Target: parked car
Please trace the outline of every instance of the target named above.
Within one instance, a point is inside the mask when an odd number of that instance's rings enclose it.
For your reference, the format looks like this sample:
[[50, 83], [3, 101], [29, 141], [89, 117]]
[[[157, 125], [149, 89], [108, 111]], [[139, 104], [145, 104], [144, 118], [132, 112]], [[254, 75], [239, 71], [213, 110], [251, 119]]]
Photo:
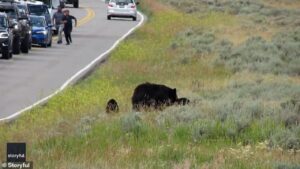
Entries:
[[32, 43], [38, 45], [42, 46], [43, 47], [51, 47], [52, 43], [52, 25], [48, 25], [44, 16], [30, 16], [30, 18], [32, 26]]
[[48, 11], [48, 6], [45, 4], [34, 4], [28, 3], [27, 5], [29, 10], [29, 14], [32, 15], [40, 16], [44, 16], [46, 20], [47, 25], [53, 24], [52, 23], [51, 16], [49, 10]]
[[13, 40], [13, 53], [15, 54], [19, 54], [21, 50], [24, 54], [29, 52], [30, 44], [30, 37], [31, 29], [27, 15], [23, 15], [20, 13], [16, 3], [8, 2], [0, 2], [0, 12], [2, 12], [6, 13], [9, 19], [9, 21], [13, 26], [14, 27], [13, 32], [14, 37]]
[[[29, 11], [26, 3], [27, 2], [21, 1], [18, 3], [17, 4], [17, 5], [19, 12], [21, 16], [26, 16], [28, 19], [29, 15]], [[32, 43], [31, 31], [29, 31], [29, 49], [31, 49]], [[27, 23], [30, 27], [30, 20], [29, 23]]]
[[74, 9], [75, 8], [79, 8], [79, 0], [66, 0], [65, 3], [68, 4], [73, 4]]
[[[51, 18], [56, 11], [57, 8], [60, 4], [60, 0], [43, 0], [39, 1], [21, 1], [18, 3], [23, 3], [27, 4], [28, 12], [28, 13], [32, 15], [45, 16], [46, 20], [48, 24], [52, 24], [52, 22]], [[55, 31], [55, 27], [52, 27], [52, 31]], [[48, 8], [48, 11], [46, 11], [46, 8]]]
[[107, 19], [110, 20], [111, 20], [112, 17], [121, 17], [132, 18], [135, 22], [137, 18], [137, 8], [136, 6], [140, 3], [133, 1], [135, 0], [109, 0], [108, 4], [107, 13]]
[[0, 13], [0, 50], [2, 54], [2, 58], [4, 59], [8, 59], [12, 58], [12, 54], [13, 36], [12, 30], [9, 24], [9, 22], [6, 14], [4, 13]]
[[39, 1], [47, 5], [50, 13], [52, 14], [51, 9], [55, 9], [59, 6], [60, 6], [64, 7], [65, 5], [65, 0], [41, 0]]

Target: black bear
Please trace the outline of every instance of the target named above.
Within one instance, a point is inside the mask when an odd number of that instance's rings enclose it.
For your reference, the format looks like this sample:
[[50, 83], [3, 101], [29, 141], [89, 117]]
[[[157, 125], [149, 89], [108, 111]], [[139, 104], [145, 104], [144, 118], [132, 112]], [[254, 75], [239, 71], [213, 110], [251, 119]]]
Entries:
[[190, 102], [190, 100], [186, 98], [180, 98], [176, 100], [176, 104], [179, 105], [183, 106], [189, 104]]
[[173, 89], [161, 84], [156, 84], [148, 83], [149, 82], [138, 85], [135, 89], [132, 98], [132, 106], [133, 110], [140, 111], [138, 110], [150, 108], [160, 109], [164, 107], [165, 106], [169, 106], [174, 104], [178, 98], [176, 92], [176, 88]]
[[115, 101], [117, 100], [111, 99], [107, 102], [106, 111], [106, 113], [110, 113], [113, 112], [117, 113], [119, 110], [118, 103]]

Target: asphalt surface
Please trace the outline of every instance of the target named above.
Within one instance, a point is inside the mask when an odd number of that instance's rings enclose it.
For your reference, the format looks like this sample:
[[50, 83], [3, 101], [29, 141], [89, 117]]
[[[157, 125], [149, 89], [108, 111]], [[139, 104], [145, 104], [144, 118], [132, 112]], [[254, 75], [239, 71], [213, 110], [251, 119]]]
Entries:
[[13, 59], [9, 60], [0, 60], [0, 119], [5, 118], [19, 111], [41, 99], [51, 94], [59, 88], [73, 75], [91, 62], [101, 54], [110, 48], [115, 42], [132, 28], [139, 23], [141, 17], [135, 22], [130, 19], [119, 19], [108, 21], [106, 18], [106, 4], [101, 0], [87, 0], [83, 1], [80, 1], [80, 9], [75, 9], [70, 7], [70, 13], [79, 19], [80, 26], [73, 29], [72, 37], [74, 42], [69, 46], [65, 45], [65, 39], [63, 44], [59, 45], [54, 40], [52, 48], [44, 48], [34, 47], [29, 54], [13, 55]]

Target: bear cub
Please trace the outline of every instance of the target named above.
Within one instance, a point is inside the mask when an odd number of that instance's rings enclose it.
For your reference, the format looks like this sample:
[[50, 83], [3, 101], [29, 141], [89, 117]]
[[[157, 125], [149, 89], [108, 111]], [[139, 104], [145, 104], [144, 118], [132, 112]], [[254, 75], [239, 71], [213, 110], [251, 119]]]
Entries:
[[190, 102], [190, 100], [186, 98], [180, 98], [176, 100], [176, 104], [181, 106], [188, 105]]
[[119, 110], [118, 104], [116, 100], [112, 99], [110, 99], [107, 103], [106, 109], [106, 113], [113, 113], [111, 112], [117, 113]]

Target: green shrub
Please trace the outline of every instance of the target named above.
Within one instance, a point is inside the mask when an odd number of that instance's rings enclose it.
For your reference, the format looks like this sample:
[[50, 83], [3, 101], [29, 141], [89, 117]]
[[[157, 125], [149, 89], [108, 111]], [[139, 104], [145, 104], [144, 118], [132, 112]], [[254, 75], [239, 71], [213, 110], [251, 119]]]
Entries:
[[[201, 14], [207, 12], [211, 12], [211, 11], [227, 13], [234, 15], [248, 16], [248, 19], [252, 20], [255, 23], [257, 23], [259, 17], [259, 23], [263, 22], [266, 23], [271, 24], [275, 23], [276, 25], [287, 26], [299, 26], [299, 14], [300, 14], [299, 10], [295, 10], [289, 9], [279, 8], [268, 6], [257, 0], [224, 0], [220, 1], [216, 0], [187, 0], [183, 1], [173, 0], [160, 0], [175, 7], [178, 9], [187, 13], [197, 13]], [[287, 3], [286, 1], [282, 3]]]
[[136, 113], [133, 113], [126, 116], [121, 119], [121, 128], [123, 132], [128, 134], [132, 134], [137, 138], [138, 138], [143, 134], [146, 132], [147, 128], [145, 124], [142, 121], [141, 117]]
[[87, 116], [86, 117], [82, 117], [76, 127], [77, 131], [76, 129], [76, 134], [81, 135], [79, 136], [87, 135], [90, 130], [91, 130], [92, 126], [96, 119], [95, 117]]
[[173, 126], [182, 123], [184, 124], [191, 123], [198, 120], [199, 119], [201, 119], [205, 117], [204, 113], [199, 110], [199, 107], [185, 106], [181, 106], [183, 107], [171, 107], [160, 113], [156, 118], [157, 123], [161, 126]]
[[173, 134], [173, 138], [171, 139], [173, 139], [175, 143], [179, 143], [186, 144], [190, 141], [191, 137], [191, 130], [189, 126], [190, 125], [183, 124], [185, 125], [178, 125], [175, 129]]
[[293, 164], [279, 163], [274, 165], [274, 169], [300, 169], [300, 165]]
[[168, 146], [162, 148], [161, 152], [159, 154], [159, 159], [164, 161], [173, 162], [180, 162], [184, 159], [185, 155], [186, 152], [179, 148], [173, 149], [175, 148], [170, 146], [166, 145]]
[[271, 138], [270, 146], [277, 146], [281, 147], [285, 149], [293, 149], [297, 150], [300, 149], [300, 142], [299, 127], [292, 130], [283, 130], [280, 132], [275, 133]]
[[257, 72], [264, 73], [285, 74], [294, 75], [300, 75], [300, 70], [299, 66], [300, 62], [300, 58], [298, 57], [300, 54], [299, 47], [300, 49], [300, 32], [290, 32], [286, 33], [281, 33], [277, 35], [273, 38], [271, 42], [266, 41], [260, 37], [253, 37], [249, 39], [245, 42], [236, 48], [232, 48], [228, 47], [220, 53], [218, 58], [216, 62], [218, 66], [224, 64], [234, 72], [247, 71]]
[[205, 120], [199, 120], [193, 125], [192, 132], [192, 137], [194, 141], [195, 142], [209, 140], [213, 139], [224, 138], [225, 134], [225, 131], [221, 123], [216, 121], [211, 120], [207, 120], [203, 119]]
[[196, 30], [188, 29], [178, 34], [171, 45], [171, 49], [175, 49], [180, 50], [183, 56], [187, 56], [191, 57], [196, 56], [202, 56], [207, 55], [213, 52], [215, 45], [215, 40], [216, 38], [214, 34], [210, 32], [205, 32], [205, 33], [199, 30]]

